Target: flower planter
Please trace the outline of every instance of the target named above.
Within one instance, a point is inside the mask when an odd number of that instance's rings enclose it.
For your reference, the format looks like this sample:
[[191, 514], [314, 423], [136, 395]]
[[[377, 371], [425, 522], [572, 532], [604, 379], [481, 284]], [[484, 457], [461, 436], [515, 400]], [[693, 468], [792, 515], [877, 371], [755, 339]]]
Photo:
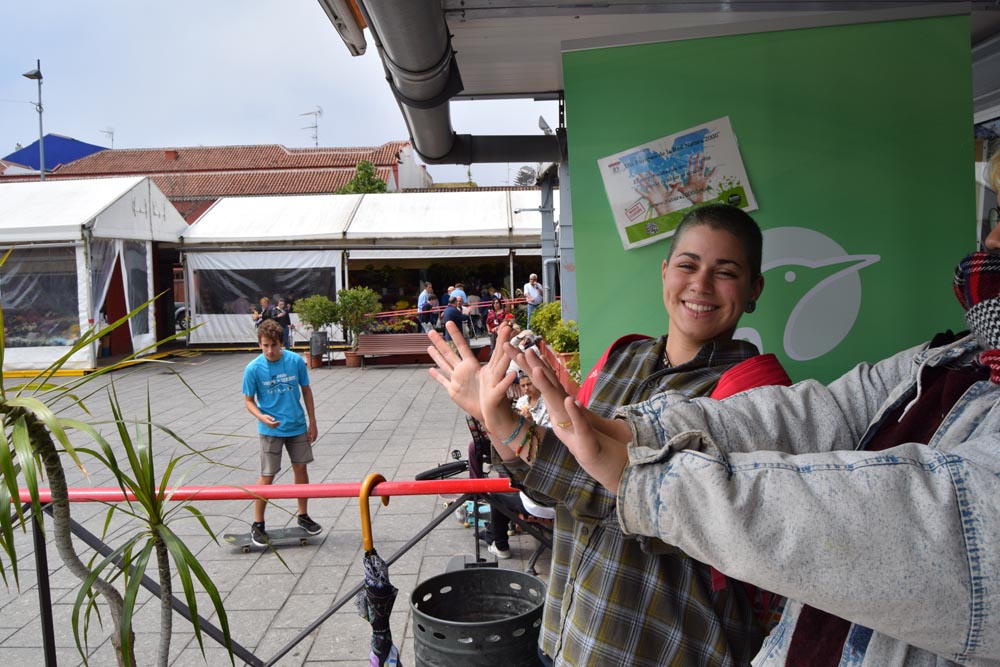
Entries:
[[577, 353], [558, 353], [554, 351], [540, 339], [535, 342], [542, 353], [543, 358], [555, 372], [558, 380], [565, 391], [571, 396], [576, 396], [580, 388], [567, 369], [567, 364]]
[[309, 351], [304, 354], [304, 359], [306, 362], [309, 369], [314, 369], [321, 368], [323, 361], [323, 357], [318, 355], [312, 355]]
[[356, 351], [348, 350], [345, 353], [345, 361], [346, 367], [353, 368], [358, 368], [362, 366], [363, 356]]

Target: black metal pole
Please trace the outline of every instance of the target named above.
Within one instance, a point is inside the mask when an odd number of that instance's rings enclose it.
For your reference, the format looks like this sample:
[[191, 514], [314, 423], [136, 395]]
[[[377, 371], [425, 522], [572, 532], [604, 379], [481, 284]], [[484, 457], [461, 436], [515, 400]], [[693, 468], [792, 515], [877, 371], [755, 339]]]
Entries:
[[[314, 621], [273, 655], [262, 667], [269, 667], [273, 665], [347, 603], [354, 599], [364, 586], [364, 581], [362, 580]], [[453, 513], [455, 509], [470, 498], [472, 494], [465, 494], [450, 503], [445, 510], [431, 520], [428, 524], [390, 557], [386, 561], [386, 565], [391, 565]]]
[[[70, 520], [71, 531], [86, 544], [105, 557], [114, 551], [102, 541], [73, 519]], [[252, 667], [259, 667], [263, 664], [260, 658], [241, 645], [231, 640], [232, 653]], [[209, 636], [225, 648], [225, 638], [222, 631], [199, 614], [198, 619], [203, 633]], [[187, 620], [191, 622], [192, 617], [189, 607], [176, 597], [172, 595], [172, 608]], [[146, 575], [141, 578], [143, 587], [159, 598], [161, 593], [161, 589], [158, 583]], [[122, 567], [122, 561], [119, 557], [115, 562], [118, 567]]]
[[[37, 576], [37, 583], [43, 646], [46, 667], [57, 667], [57, 658], [55, 648], [54, 623], [53, 621], [51, 595], [47, 554], [43, 524], [44, 518], [40, 513], [32, 522], [33, 542]], [[23, 511], [31, 513], [31, 504], [24, 507]]]

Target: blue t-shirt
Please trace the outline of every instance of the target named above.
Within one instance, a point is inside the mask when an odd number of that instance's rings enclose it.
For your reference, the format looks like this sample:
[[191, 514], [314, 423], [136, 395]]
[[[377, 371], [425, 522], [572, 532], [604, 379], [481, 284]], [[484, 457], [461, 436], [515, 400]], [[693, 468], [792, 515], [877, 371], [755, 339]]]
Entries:
[[261, 412], [280, 421], [278, 428], [267, 427], [262, 421], [258, 420], [258, 433], [265, 435], [287, 437], [299, 435], [306, 432], [307, 426], [305, 411], [300, 399], [300, 387], [309, 386], [308, 370], [304, 360], [296, 353], [283, 349], [281, 359], [270, 363], [263, 353], [249, 363], [245, 369], [243, 381], [243, 395], [254, 398]]

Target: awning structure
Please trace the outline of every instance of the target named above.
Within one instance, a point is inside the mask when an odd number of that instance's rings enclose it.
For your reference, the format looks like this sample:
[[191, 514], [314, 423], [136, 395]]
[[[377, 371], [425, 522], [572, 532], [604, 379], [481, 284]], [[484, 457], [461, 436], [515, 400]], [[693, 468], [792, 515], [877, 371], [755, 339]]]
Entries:
[[91, 237], [176, 242], [180, 234], [188, 228], [186, 224], [163, 194], [145, 177], [19, 182], [0, 185], [0, 244], [81, 241], [88, 233]]
[[233, 197], [221, 199], [181, 235], [191, 323], [199, 326], [189, 335], [188, 342], [198, 344], [246, 343], [256, 340], [249, 310], [262, 297], [319, 294], [333, 295], [350, 282], [344, 269], [370, 263], [432, 263], [450, 259], [497, 258], [508, 265], [512, 276], [516, 256], [541, 256], [541, 194], [539, 190], [395, 193], [356, 195], [304, 195], [273, 197]]
[[346, 239], [429, 238], [442, 239], [458, 237], [506, 237], [510, 234], [511, 220], [510, 200], [507, 192], [499, 191], [482, 192], [438, 193], [406, 193], [387, 195], [365, 195], [345, 235]]
[[[436, 246], [447, 248], [462, 246], [503, 249], [500, 254], [506, 254], [505, 246], [540, 245], [541, 224], [540, 195], [538, 190], [508, 191], [432, 192], [353, 195], [308, 195], [269, 197], [230, 197], [221, 199], [182, 234], [183, 250], [193, 252], [226, 246], [258, 246], [262, 244], [307, 244], [312, 247], [354, 249], [350, 258], [359, 259], [357, 253], [372, 250], [371, 246], [385, 247], [385, 251]], [[371, 258], [387, 258], [384, 253]]]
[[[15, 249], [0, 270], [0, 298], [4, 311], [5, 353], [4, 370], [42, 369], [67, 354], [84, 331], [106, 319], [111, 322], [153, 298], [157, 259], [152, 242], [177, 243], [187, 224], [165, 196], [147, 177], [41, 181], [0, 184], [0, 247]], [[111, 335], [112, 344], [121, 343], [115, 352], [154, 351], [156, 302], [130, 319], [126, 326]], [[82, 370], [96, 367], [97, 343], [73, 354], [63, 368]]]
[[205, 244], [316, 240], [341, 240], [363, 195], [296, 195], [290, 196], [247, 197], [228, 197], [219, 200], [193, 225], [183, 235], [184, 246]]
[[[451, 248], [442, 246], [438, 247], [414, 249], [350, 250], [348, 256], [350, 260], [366, 260], [413, 259], [436, 258], [434, 259], [455, 258], [482, 257], [507, 257], [510, 251], [506, 248]], [[533, 249], [539, 253], [541, 249]]]

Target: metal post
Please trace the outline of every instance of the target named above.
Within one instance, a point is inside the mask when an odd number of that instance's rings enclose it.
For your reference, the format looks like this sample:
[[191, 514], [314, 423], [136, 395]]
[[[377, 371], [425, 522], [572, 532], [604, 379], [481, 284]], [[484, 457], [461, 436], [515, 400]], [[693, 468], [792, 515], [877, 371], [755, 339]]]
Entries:
[[40, 59], [38, 59], [36, 69], [23, 74], [24, 77], [32, 80], [36, 80], [38, 85], [38, 101], [36, 105], [36, 109], [39, 115], [39, 166], [40, 180], [44, 182], [45, 176], [44, 147], [43, 114], [43, 109], [41, 93], [41, 89], [43, 77], [40, 66]]
[[561, 309], [563, 320], [578, 320], [577, 292], [575, 266], [575, 246], [573, 236], [573, 220], [571, 200], [571, 184], [568, 164], [564, 162], [559, 165], [559, 186], [560, 206], [559, 239]]
[[555, 226], [553, 201], [555, 174], [549, 169], [541, 180], [541, 202], [538, 210], [541, 215], [541, 239], [542, 263], [543, 301], [547, 303], [555, 299], [555, 268], [553, 264], [559, 262], [555, 246]]
[[[57, 667], [57, 660], [55, 646], [55, 642], [47, 552], [43, 527], [42, 526], [43, 516], [40, 511], [32, 522], [33, 543], [36, 567], [40, 617], [44, 655], [46, 667]], [[31, 505], [25, 505], [24, 512], [31, 512]]]
[[39, 119], [39, 151], [40, 173], [40, 180], [45, 181], [45, 167], [44, 144], [43, 116], [42, 93], [42, 79], [40, 67], [40, 59], [37, 59], [37, 65], [39, 76], [37, 80], [38, 96], [37, 108]]

